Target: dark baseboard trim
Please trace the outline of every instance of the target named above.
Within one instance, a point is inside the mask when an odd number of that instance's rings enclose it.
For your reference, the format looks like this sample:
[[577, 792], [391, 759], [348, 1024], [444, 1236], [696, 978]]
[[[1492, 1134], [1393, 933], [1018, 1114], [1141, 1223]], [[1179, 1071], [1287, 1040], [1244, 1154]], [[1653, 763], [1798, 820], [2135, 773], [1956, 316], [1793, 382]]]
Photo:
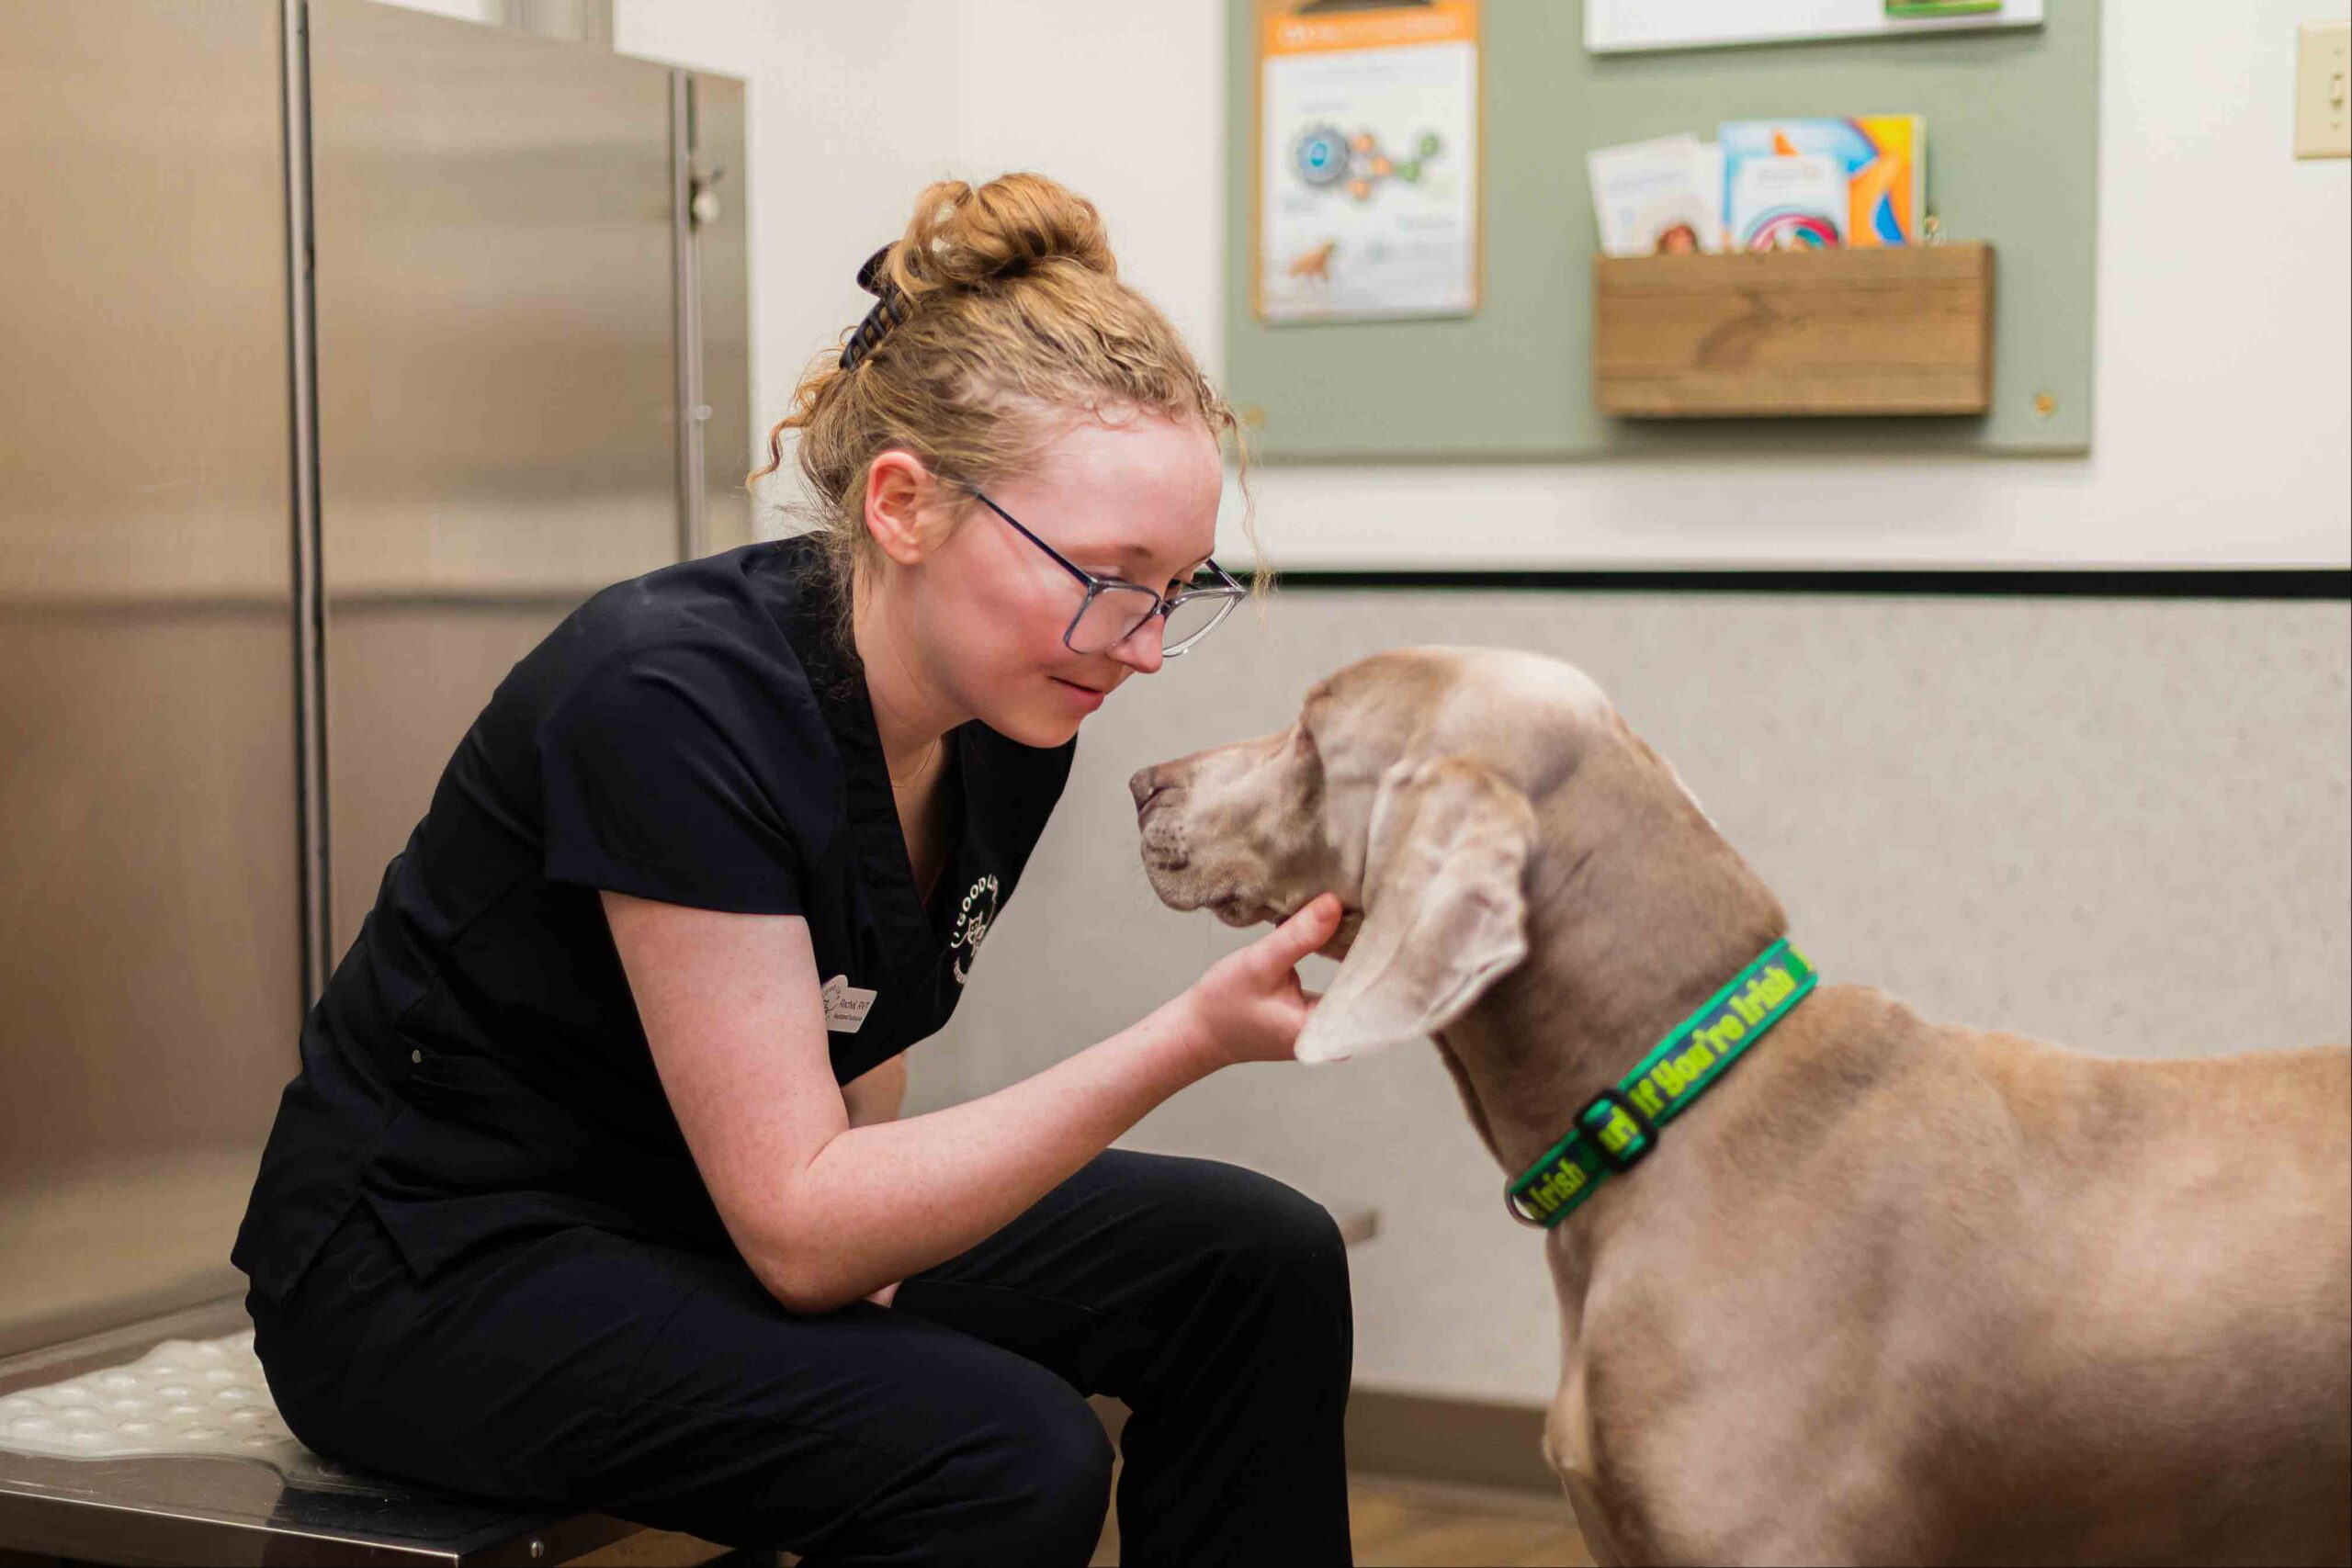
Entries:
[[1540, 1446], [1547, 1413], [1544, 1407], [1417, 1394], [1357, 1387], [1351, 1394], [1346, 1419], [1347, 1459], [1351, 1470], [1447, 1483], [1510, 1488], [1558, 1495], [1560, 1483], [1542, 1456]]
[[[2352, 601], [2352, 570], [2327, 569], [1925, 570], [1729, 570], [1593, 569], [1528, 570], [1289, 570], [1276, 573], [1277, 586], [1289, 592], [1382, 589], [1855, 594], [1860, 595], [1950, 595], [1976, 597]], [[1237, 573], [1245, 583], [1252, 573]]]

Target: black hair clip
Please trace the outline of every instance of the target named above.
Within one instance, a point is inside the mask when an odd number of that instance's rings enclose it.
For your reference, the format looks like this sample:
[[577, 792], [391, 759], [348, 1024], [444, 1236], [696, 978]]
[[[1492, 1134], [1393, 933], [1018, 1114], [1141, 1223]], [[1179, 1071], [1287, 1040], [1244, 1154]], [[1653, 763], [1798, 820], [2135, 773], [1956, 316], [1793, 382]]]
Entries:
[[877, 301], [860, 323], [842, 350], [839, 363], [842, 370], [853, 369], [869, 355], [889, 330], [904, 319], [909, 308], [904, 296], [889, 283], [884, 269], [892, 246], [887, 244], [873, 254], [859, 269], [856, 281], [861, 288], [878, 297]]

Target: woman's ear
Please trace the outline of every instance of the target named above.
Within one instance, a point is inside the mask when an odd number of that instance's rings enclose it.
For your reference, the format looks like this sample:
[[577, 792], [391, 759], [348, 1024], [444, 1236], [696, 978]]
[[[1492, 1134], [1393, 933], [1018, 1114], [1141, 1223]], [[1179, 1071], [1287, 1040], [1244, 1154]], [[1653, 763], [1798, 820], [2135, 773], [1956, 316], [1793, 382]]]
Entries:
[[937, 487], [925, 465], [912, 454], [894, 447], [878, 454], [867, 466], [864, 503], [864, 524], [887, 556], [900, 566], [918, 564], [926, 555], [933, 536], [924, 528], [927, 511], [935, 502]]
[[1384, 777], [1371, 814], [1363, 883], [1364, 919], [1336, 979], [1310, 1013], [1294, 1049], [1300, 1061], [1332, 1061], [1432, 1033], [1454, 1021], [1526, 955], [1524, 874], [1534, 836], [1534, 815], [1526, 798], [1480, 761], [1443, 755], [1422, 762], [1397, 762]]

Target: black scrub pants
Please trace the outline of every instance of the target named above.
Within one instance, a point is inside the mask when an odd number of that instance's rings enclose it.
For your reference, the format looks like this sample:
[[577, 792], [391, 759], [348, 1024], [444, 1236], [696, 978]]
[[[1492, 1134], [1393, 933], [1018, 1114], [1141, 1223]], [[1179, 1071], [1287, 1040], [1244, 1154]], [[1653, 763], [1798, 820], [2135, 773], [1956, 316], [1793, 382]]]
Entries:
[[359, 1468], [521, 1504], [600, 1511], [729, 1545], [787, 1549], [816, 1563], [1085, 1563], [1108, 1506], [1113, 1454], [1084, 1393], [1109, 1393], [1129, 1404], [1119, 1497], [1123, 1562], [1341, 1563], [1351, 1559], [1341, 1429], [1351, 1358], [1351, 1314], [1342, 1240], [1323, 1208], [1274, 1180], [1225, 1163], [1107, 1151], [994, 1236], [902, 1284], [890, 1309], [862, 1302], [817, 1318], [785, 1312], [737, 1256], [664, 1247], [596, 1228], [571, 1227], [474, 1251], [420, 1280], [363, 1201], [282, 1303], [248, 1294], [269, 1387], [292, 1431], [315, 1451]]

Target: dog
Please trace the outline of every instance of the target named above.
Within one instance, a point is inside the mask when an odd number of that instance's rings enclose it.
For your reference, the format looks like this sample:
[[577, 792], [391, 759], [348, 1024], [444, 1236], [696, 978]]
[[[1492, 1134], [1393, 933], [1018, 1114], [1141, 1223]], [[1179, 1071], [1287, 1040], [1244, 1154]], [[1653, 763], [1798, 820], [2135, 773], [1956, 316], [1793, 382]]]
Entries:
[[1332, 241], [1301, 253], [1290, 262], [1285, 273], [1289, 277], [1328, 282], [1331, 279], [1330, 264], [1337, 249], [1337, 241]]
[[[1624, 1144], [1636, 1156], [1542, 1235], [1561, 1312], [1562, 1369], [1543, 1445], [1602, 1562], [2267, 1562], [2352, 1561], [2352, 1054], [2339, 1046], [2189, 1060], [2120, 1060], [1928, 1021], [1879, 989], [1825, 981], [1798, 998], [1675, 1118]], [[1328, 888], [1348, 911], [1325, 953], [1341, 964], [1295, 1043], [1301, 1061], [1329, 1061], [1433, 1037], [1478, 1134], [1508, 1177], [1531, 1169], [1653, 1047], [1789, 934], [1781, 904], [1721, 835], [1673, 771], [1572, 665], [1506, 650], [1415, 648], [1364, 659], [1314, 687], [1291, 727], [1142, 770], [1132, 778], [1146, 874], [1163, 903], [1241, 926], [1283, 919]]]

